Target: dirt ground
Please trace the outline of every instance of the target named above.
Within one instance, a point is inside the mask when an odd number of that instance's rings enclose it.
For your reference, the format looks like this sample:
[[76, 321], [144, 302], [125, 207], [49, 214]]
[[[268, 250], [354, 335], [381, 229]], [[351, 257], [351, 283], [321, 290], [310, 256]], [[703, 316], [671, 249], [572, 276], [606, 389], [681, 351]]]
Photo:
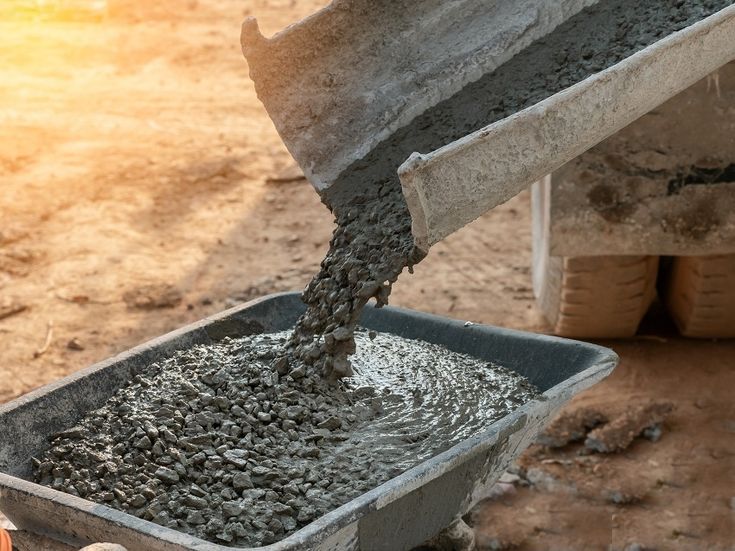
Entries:
[[[305, 180], [293, 180], [295, 169], [256, 96], [239, 49], [239, 26], [244, 14], [257, 14], [264, 32], [271, 33], [315, 10], [326, 2], [275, 0], [115, 0], [108, 15], [58, 21], [25, 15], [0, 22], [0, 403], [9, 400], [148, 339], [238, 303], [270, 292], [303, 288], [323, 257], [332, 225], [332, 218]], [[517, 472], [470, 515], [480, 549], [559, 550], [620, 549], [735, 550], [735, 343], [679, 339], [662, 314], [652, 314], [636, 339], [605, 343], [621, 354], [621, 365], [609, 379], [574, 400], [565, 413], [594, 407], [612, 419], [639, 404], [662, 400], [675, 406], [656, 443], [640, 438], [620, 453], [587, 453], [581, 443], [554, 449], [534, 445], [518, 462]], [[462, 319], [540, 332], [548, 329], [534, 305], [531, 288], [529, 197], [524, 193], [433, 248], [428, 258], [395, 286], [392, 303]]]

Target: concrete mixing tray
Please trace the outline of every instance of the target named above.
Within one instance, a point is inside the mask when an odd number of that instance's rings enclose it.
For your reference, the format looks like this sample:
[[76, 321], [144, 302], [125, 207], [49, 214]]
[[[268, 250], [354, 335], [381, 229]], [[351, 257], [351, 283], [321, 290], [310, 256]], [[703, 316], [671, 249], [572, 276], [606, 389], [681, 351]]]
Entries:
[[[607, 376], [617, 364], [617, 357], [611, 350], [590, 344], [457, 321], [398, 308], [366, 309], [361, 323], [365, 327], [442, 345], [450, 349], [503, 365], [523, 375], [540, 388], [543, 395], [496, 422], [483, 431], [338, 508], [280, 542], [261, 548], [270, 551], [301, 550], [404, 550], [422, 543], [477, 502], [517, 455], [531, 443], [542, 426], [571, 397]], [[211, 543], [86, 500], [29, 482], [32, 458], [49, 447], [49, 436], [70, 427], [87, 412], [100, 406], [130, 379], [151, 364], [193, 344], [214, 342], [225, 337], [283, 330], [291, 327], [305, 308], [295, 292], [264, 297], [165, 335], [33, 392], [0, 407], [0, 508], [17, 527], [49, 536], [73, 545], [109, 540], [124, 545], [131, 551], [224, 551], [232, 548]]]

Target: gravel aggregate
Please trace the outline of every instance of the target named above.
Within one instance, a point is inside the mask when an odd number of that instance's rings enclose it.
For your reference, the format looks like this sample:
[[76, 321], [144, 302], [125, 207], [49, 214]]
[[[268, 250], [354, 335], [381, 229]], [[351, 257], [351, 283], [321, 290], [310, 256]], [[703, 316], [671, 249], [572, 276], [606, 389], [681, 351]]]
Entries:
[[470, 436], [538, 394], [524, 378], [508, 370], [437, 346], [381, 333], [357, 331], [359, 351], [353, 358], [354, 376], [330, 383], [313, 373], [300, 376], [280, 375], [273, 367], [275, 352], [287, 344], [288, 332], [242, 337], [178, 352], [169, 359], [153, 364], [100, 408], [87, 414], [76, 426], [54, 436], [48, 451], [34, 461], [35, 481], [216, 543], [237, 546], [258, 546], [276, 542], [328, 512]]

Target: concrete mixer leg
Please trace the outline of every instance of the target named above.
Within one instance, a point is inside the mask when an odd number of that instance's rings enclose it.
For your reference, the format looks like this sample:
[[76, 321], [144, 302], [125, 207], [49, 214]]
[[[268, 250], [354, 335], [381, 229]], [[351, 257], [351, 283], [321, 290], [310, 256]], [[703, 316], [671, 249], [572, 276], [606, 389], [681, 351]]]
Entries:
[[682, 335], [690, 337], [711, 338], [726, 338], [735, 337], [735, 255], [692, 256], [678, 257], [673, 260], [669, 275], [663, 289], [663, 298]]

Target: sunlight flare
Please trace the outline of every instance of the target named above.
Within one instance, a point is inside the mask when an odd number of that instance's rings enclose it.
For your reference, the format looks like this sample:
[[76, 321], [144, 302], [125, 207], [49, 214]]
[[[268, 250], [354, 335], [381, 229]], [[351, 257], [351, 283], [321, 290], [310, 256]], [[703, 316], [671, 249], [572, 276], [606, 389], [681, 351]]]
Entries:
[[107, 0], [4, 0], [0, 5], [0, 19], [38, 19], [70, 19], [98, 17], [106, 13], [108, 6]]

